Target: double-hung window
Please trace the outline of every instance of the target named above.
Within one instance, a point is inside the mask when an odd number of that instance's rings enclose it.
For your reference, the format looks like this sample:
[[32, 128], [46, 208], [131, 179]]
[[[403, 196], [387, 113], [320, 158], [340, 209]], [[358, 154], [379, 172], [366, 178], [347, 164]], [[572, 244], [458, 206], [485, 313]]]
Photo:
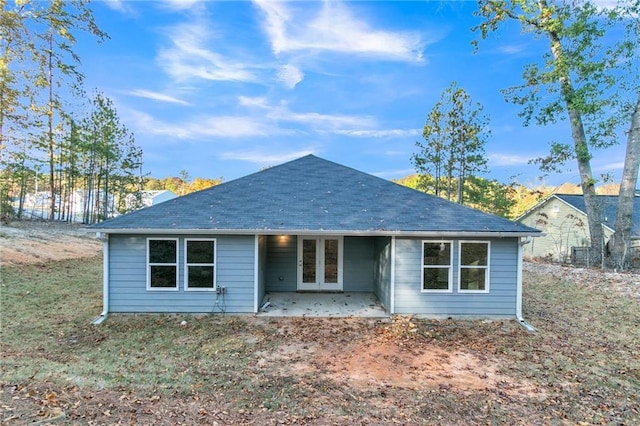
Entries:
[[489, 268], [490, 244], [486, 241], [461, 241], [459, 247], [460, 266], [459, 267], [459, 292], [489, 292]]
[[147, 290], [178, 290], [178, 239], [156, 238], [148, 238], [147, 243]]
[[423, 261], [422, 288], [422, 292], [452, 292], [452, 245], [451, 241], [423, 241], [423, 253], [422, 257]]
[[216, 239], [185, 239], [185, 289], [193, 291], [211, 291], [215, 290], [216, 282]]

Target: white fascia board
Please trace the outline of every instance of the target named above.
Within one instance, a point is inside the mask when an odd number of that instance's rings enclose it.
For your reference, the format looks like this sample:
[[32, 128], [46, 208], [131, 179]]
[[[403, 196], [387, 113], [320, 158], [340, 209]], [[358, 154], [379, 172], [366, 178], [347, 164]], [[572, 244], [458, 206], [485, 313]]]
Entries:
[[104, 234], [155, 235], [172, 235], [189, 234], [212, 235], [329, 235], [352, 236], [386, 236], [428, 238], [513, 238], [530, 236], [535, 237], [544, 235], [540, 232], [509, 232], [499, 231], [495, 232], [485, 231], [379, 231], [329, 230], [307, 230], [285, 229], [240, 229], [236, 230], [228, 229], [99, 229]]

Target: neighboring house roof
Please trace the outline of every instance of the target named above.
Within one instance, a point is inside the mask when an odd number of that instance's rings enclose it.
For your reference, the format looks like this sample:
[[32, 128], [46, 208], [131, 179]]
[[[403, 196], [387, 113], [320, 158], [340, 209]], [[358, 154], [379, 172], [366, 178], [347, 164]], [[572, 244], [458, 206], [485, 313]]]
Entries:
[[204, 232], [259, 234], [288, 233], [338, 233], [348, 235], [388, 235], [392, 234], [431, 235], [494, 235], [514, 236], [539, 235], [540, 231], [504, 218], [488, 214], [430, 195], [391, 182], [308, 154], [308, 156], [150, 207], [93, 225], [91, 229], [114, 233], [172, 232], [184, 230], [197, 230]]
[[[536, 205], [520, 216], [517, 220], [529, 215], [533, 211], [537, 210], [541, 206], [548, 203], [553, 199], [557, 199], [569, 205], [586, 216], [586, 207], [583, 195], [553, 194]], [[597, 199], [601, 206], [603, 218], [603, 225], [607, 226], [611, 231], [615, 231], [615, 222], [617, 214], [617, 210], [618, 196], [608, 195], [597, 195]], [[634, 198], [634, 205], [632, 219], [632, 238], [636, 238], [640, 237], [640, 196], [636, 195]]]
[[173, 198], [177, 197], [178, 196], [171, 191], [167, 190], [144, 190], [140, 192], [142, 193], [142, 194], [150, 197], [153, 198], [163, 194], [168, 193], [173, 194]]
[[[615, 230], [615, 222], [617, 214], [618, 200], [618, 196], [608, 195], [598, 195], [597, 199], [602, 211], [603, 224], [607, 226], [612, 230]], [[577, 209], [586, 214], [586, 207], [583, 195], [558, 195], [556, 197]], [[640, 236], [640, 197], [636, 196], [634, 198], [634, 205], [632, 219], [632, 237]]]
[[[145, 206], [149, 206], [172, 199], [178, 197], [175, 193], [169, 190], [144, 190], [139, 193], [139, 195], [142, 201]], [[138, 195], [134, 193], [130, 193], [126, 195], [127, 201], [134, 202]]]

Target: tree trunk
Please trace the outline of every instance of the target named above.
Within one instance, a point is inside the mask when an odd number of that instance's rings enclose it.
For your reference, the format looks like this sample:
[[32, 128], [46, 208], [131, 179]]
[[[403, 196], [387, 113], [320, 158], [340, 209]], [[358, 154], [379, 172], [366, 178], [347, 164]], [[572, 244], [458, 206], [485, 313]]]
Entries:
[[50, 205], [49, 220], [51, 221], [55, 220], [56, 203], [55, 190], [55, 163], [53, 119], [54, 106], [53, 95], [53, 33], [50, 29], [49, 38], [48, 67], [49, 102], [47, 112], [48, 134], [48, 150], [49, 172]]
[[627, 269], [630, 265], [629, 251], [631, 240], [631, 234], [633, 226], [632, 218], [635, 198], [636, 184], [638, 177], [640, 162], [640, 93], [631, 119], [630, 129], [628, 135], [625, 159], [617, 207], [617, 211], [611, 258], [612, 266], [621, 270]]
[[[591, 156], [588, 145], [581, 114], [574, 104], [575, 92], [570, 78], [567, 74], [559, 78], [561, 92], [566, 105], [570, 122], [571, 130], [585, 204], [590, 238], [591, 252], [598, 261], [602, 259], [604, 239], [600, 209], [597, 201], [593, 176], [590, 161]], [[551, 50], [556, 62], [561, 63], [564, 55], [558, 34], [551, 30], [547, 30], [551, 45]], [[546, 0], [539, 0], [540, 10], [544, 13], [547, 8]]]

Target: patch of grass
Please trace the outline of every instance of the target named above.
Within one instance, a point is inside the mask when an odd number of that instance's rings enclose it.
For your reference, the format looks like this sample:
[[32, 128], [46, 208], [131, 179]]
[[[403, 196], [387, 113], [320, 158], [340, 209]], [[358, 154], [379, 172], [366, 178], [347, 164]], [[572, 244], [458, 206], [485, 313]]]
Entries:
[[[539, 330], [532, 335], [511, 321], [428, 321], [399, 319], [391, 322], [326, 322], [307, 319], [256, 319], [251, 316], [113, 315], [99, 327], [89, 323], [102, 309], [101, 258], [3, 268], [0, 289], [1, 328], [0, 413], [8, 424], [42, 419], [46, 413], [63, 411], [71, 422], [166, 424], [189, 423], [242, 423], [366, 424], [516, 424], [593, 423], [632, 424], [640, 422], [640, 303], [609, 293], [590, 290], [557, 277], [531, 274], [525, 277], [524, 316]], [[340, 349], [354, 340], [385, 336], [406, 348], [425, 342], [447, 351], [462, 350], [499, 364], [501, 372], [514, 383], [525, 382], [533, 390], [524, 396], [508, 392], [510, 384], [475, 392], [464, 392], [447, 386], [411, 389], [376, 383], [369, 390], [340, 384], [323, 376], [324, 368], [316, 362], [314, 371], [287, 371], [288, 358], [267, 357], [268, 363], [258, 364], [263, 354], [273, 354], [286, 343], [335, 347], [335, 358], [341, 357]], [[304, 351], [300, 356], [314, 355]]]

